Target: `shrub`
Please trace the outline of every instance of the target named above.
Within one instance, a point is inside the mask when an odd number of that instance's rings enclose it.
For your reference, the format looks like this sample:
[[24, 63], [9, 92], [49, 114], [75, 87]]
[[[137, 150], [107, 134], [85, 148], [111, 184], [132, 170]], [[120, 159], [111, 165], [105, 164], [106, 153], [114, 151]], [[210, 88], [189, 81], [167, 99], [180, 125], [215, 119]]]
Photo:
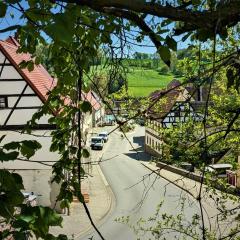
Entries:
[[169, 67], [165, 65], [166, 66], [162, 66], [158, 71], [159, 74], [168, 74], [169, 72]]

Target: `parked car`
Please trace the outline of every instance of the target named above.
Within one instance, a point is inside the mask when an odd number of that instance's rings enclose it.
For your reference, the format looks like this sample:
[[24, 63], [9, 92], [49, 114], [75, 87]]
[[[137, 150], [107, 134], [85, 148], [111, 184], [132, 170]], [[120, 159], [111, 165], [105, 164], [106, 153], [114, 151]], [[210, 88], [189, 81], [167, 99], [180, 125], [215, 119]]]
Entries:
[[215, 164], [209, 165], [206, 167], [206, 171], [212, 173], [218, 177], [223, 178], [227, 177], [227, 172], [225, 171], [230, 170], [232, 169], [232, 165], [230, 164], [222, 163], [224, 164]]
[[96, 136], [98, 137], [92, 137], [91, 140], [90, 145], [92, 150], [93, 149], [98, 149], [102, 150], [103, 149], [104, 141], [102, 137]]
[[106, 132], [102, 132], [97, 135], [100, 137], [105, 141], [103, 142], [106, 142], [108, 141], [108, 133]]

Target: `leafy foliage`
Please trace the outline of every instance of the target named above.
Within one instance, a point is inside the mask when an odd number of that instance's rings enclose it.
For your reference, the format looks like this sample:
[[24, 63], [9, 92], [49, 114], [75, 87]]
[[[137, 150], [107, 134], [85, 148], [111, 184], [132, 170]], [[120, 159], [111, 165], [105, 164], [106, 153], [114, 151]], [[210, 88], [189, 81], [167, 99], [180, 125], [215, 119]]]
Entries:
[[[92, 110], [89, 102], [81, 99], [81, 92], [89, 90], [89, 81], [82, 76], [88, 75], [91, 65], [99, 54], [99, 48], [107, 49], [106, 53], [110, 68], [108, 79], [108, 92], [113, 93], [119, 90], [125, 85], [125, 72], [121, 67], [122, 51], [126, 49], [129, 41], [126, 37], [130, 34], [130, 41], [134, 40], [138, 43], [144, 43], [145, 38], [149, 37], [154, 44], [163, 62], [171, 67], [172, 51], [176, 51], [177, 44], [174, 38], [178, 35], [182, 35], [184, 41], [191, 38], [193, 42], [197, 40], [204, 42], [218, 38], [222, 41], [229, 38], [233, 43], [232, 48], [238, 45], [234, 39], [235, 35], [230, 33], [227, 29], [237, 25], [239, 17], [239, 1], [178, 1], [173, 4], [171, 0], [164, 5], [158, 1], [150, 4], [146, 1], [42, 1], [30, 0], [23, 6], [21, 0], [6, 0], [0, 2], [0, 18], [4, 18], [13, 8], [20, 13], [20, 18], [24, 20], [22, 26], [16, 24], [0, 30], [1, 33], [12, 30], [17, 30], [20, 47], [18, 52], [29, 52], [33, 59], [21, 63], [21, 67], [33, 71], [34, 63], [39, 64], [43, 60], [39, 55], [38, 45], [49, 50], [49, 58], [46, 62], [50, 65], [51, 71], [58, 80], [56, 87], [49, 93], [48, 100], [40, 111], [35, 114], [29, 123], [27, 131], [31, 132], [31, 126], [37, 125], [39, 119], [45, 115], [54, 115], [48, 122], [56, 126], [56, 130], [52, 132], [52, 142], [50, 150], [59, 154], [60, 158], [53, 166], [53, 181], [61, 185], [60, 192], [58, 198], [63, 208], [68, 207], [75, 194], [82, 203], [83, 199], [80, 188], [81, 179], [85, 174], [80, 158], [90, 156], [86, 148], [82, 149], [81, 142], [81, 115]], [[55, 237], [48, 233], [49, 226], [61, 225], [61, 219], [53, 210], [43, 207], [30, 207], [23, 204], [23, 196], [21, 192], [23, 188], [21, 176], [6, 170], [0, 170], [0, 214], [4, 217], [4, 221], [11, 226], [0, 235], [2, 239], [12, 235], [15, 239], [24, 239], [27, 230], [38, 238], [62, 240], [67, 238], [62, 235]], [[228, 67], [225, 72], [228, 82], [227, 86], [231, 91], [229, 98], [223, 98], [216, 96], [216, 107], [211, 110], [213, 118], [208, 119], [208, 124], [212, 126], [217, 123], [226, 127], [225, 133], [212, 134], [208, 136], [209, 144], [208, 148], [228, 147], [233, 145], [236, 150], [239, 139], [233, 134], [238, 124], [239, 109], [238, 102], [239, 74], [238, 51], [233, 58], [227, 58], [227, 62], [223, 61], [221, 66]], [[169, 150], [171, 160], [182, 162], [186, 153], [192, 158], [194, 163], [199, 165], [200, 154], [206, 146], [201, 139], [194, 150], [182, 151], [196, 140], [195, 131], [202, 131], [201, 126], [196, 125], [196, 129], [190, 134], [188, 130], [193, 126], [191, 122], [184, 129], [179, 128], [166, 133], [166, 141], [171, 136], [181, 135], [183, 143], [173, 141], [169, 148], [175, 147], [175, 151]], [[11, 161], [16, 159], [29, 160], [41, 146], [35, 141], [11, 142], [0, 147], [0, 162]], [[199, 69], [195, 57], [197, 48], [190, 58], [182, 60], [178, 65], [182, 69], [181, 73], [190, 78], [197, 73], [212, 70], [208, 62], [211, 58], [212, 52], [206, 51], [206, 64]], [[183, 219], [180, 214], [176, 220], [170, 215], [162, 215], [162, 221], [156, 222], [161, 226], [172, 226], [176, 225], [180, 228]], [[233, 51], [229, 46], [222, 46], [222, 55]], [[213, 144], [216, 136], [222, 139], [217, 144]], [[194, 218], [192, 225], [199, 224], [198, 218]], [[64, 172], [68, 172], [70, 177], [66, 180]], [[158, 236], [159, 230], [154, 229], [153, 234]], [[153, 16], [151, 21], [146, 20], [149, 14]], [[195, 84], [200, 85], [200, 74]], [[184, 228], [185, 233], [189, 233], [190, 229]], [[169, 30], [174, 24], [174, 31]], [[228, 94], [226, 89], [223, 96]], [[132, 37], [132, 30], [136, 31]], [[115, 41], [116, 36], [120, 41]]]

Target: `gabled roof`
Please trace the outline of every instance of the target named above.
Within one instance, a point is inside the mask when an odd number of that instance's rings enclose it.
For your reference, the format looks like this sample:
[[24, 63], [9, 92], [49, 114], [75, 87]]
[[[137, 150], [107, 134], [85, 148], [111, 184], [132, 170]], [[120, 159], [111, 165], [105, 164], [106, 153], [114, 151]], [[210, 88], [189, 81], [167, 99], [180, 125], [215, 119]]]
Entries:
[[27, 53], [17, 53], [17, 51], [19, 47], [19, 43], [13, 37], [9, 37], [8, 39], [4, 41], [0, 40], [0, 49], [2, 52], [7, 58], [11, 64], [15, 67], [18, 72], [26, 81], [31, 87], [43, 102], [47, 100], [47, 94], [56, 84], [55, 80], [50, 75], [47, 71], [41, 64], [37, 65], [34, 66], [34, 70], [30, 72], [25, 68], [23, 69], [20, 68], [19, 65], [22, 61], [27, 61], [31, 60], [31, 55]]
[[[31, 60], [31, 55], [27, 53], [16, 53], [20, 45], [14, 37], [10, 37], [4, 41], [0, 39], [0, 49], [7, 58], [11, 64], [15, 67], [18, 72], [26, 81], [31, 87], [43, 102], [45, 102], [48, 96], [48, 92], [53, 89], [56, 85], [57, 80], [55, 80], [41, 64], [37, 65], [34, 65], [34, 69], [30, 73], [27, 68], [21, 69], [18, 65], [23, 61], [27, 61]], [[82, 92], [82, 100], [89, 101], [92, 106], [93, 110], [98, 110], [101, 108], [100, 99], [95, 92], [90, 91], [87, 93]], [[66, 104], [69, 104], [70, 100], [66, 99]]]
[[98, 110], [102, 107], [101, 106], [99, 102], [96, 98], [92, 92], [93, 91], [90, 91], [87, 93], [82, 92], [82, 100], [84, 100], [89, 101], [93, 109], [97, 111]]
[[[177, 101], [178, 95], [179, 97], [180, 91], [178, 90], [173, 90], [169, 92], [161, 99], [164, 99], [164, 103], [162, 104], [161, 105], [161, 109], [158, 110], [153, 107], [152, 109], [148, 111], [149, 116], [154, 119], [155, 119], [160, 122], [162, 121], [165, 116], [169, 113], [174, 106]], [[153, 101], [162, 93], [160, 92], [165, 92], [161, 90], [159, 91], [154, 93], [153, 98], [151, 95], [151, 100]]]
[[184, 88], [178, 85], [182, 84], [177, 80], [172, 80], [168, 85], [166, 89], [162, 90], [158, 90], [150, 94], [149, 99], [150, 97], [150, 101], [154, 101], [159, 98], [160, 95], [164, 93], [165, 93], [166, 90], [174, 88], [175, 89], [170, 91], [166, 94], [165, 94], [163, 98], [160, 98], [165, 100], [163, 104], [161, 104], [161, 108], [158, 110], [159, 109], [154, 109], [154, 107], [148, 111], [148, 115], [152, 118], [160, 122], [162, 122], [162, 121], [167, 114], [171, 111], [175, 104], [178, 100], [178, 98], [180, 95], [184, 90]]

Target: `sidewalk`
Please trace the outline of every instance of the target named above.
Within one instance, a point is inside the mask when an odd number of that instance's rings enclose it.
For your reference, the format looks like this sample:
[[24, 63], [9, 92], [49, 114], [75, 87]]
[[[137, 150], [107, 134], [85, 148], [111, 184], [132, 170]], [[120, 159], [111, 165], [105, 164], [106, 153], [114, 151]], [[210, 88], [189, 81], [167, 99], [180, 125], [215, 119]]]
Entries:
[[171, 183], [180, 188], [187, 191], [196, 198], [198, 195], [200, 188], [201, 184], [200, 183], [190, 179], [177, 174], [167, 170], [163, 169], [160, 170], [159, 167], [156, 166], [156, 163], [150, 162], [152, 163], [142, 161], [141, 163], [147, 168], [154, 171], [158, 172], [159, 176], [160, 176], [170, 183]]
[[[112, 200], [111, 193], [109, 187], [103, 177], [101, 171], [100, 167], [97, 165], [93, 165], [92, 168], [91, 176], [84, 180], [83, 185], [89, 185], [89, 197], [90, 201], [87, 204], [93, 220], [96, 225], [108, 212], [111, 208]], [[66, 234], [70, 238], [76, 239], [86, 232], [91, 229], [91, 225], [89, 220], [81, 203], [77, 202], [72, 202], [70, 210], [70, 216], [62, 215], [63, 219], [63, 225], [62, 223], [63, 228], [55, 227], [52, 228], [51, 231], [52, 234]]]
[[[156, 171], [157, 174], [168, 182], [165, 186], [167, 190], [168, 183], [169, 184], [173, 184], [177, 187], [183, 190], [183, 192], [190, 194], [192, 198], [193, 200], [194, 198], [197, 203], [197, 199], [199, 196], [200, 189], [201, 187], [201, 183], [197, 181], [188, 178], [177, 174], [167, 170], [163, 169], [160, 170], [159, 167], [157, 167], [155, 163], [151, 163], [142, 161], [143, 166], [144, 166], [150, 170], [155, 171]], [[219, 212], [216, 207], [216, 200], [217, 198], [221, 198], [221, 191], [217, 190], [209, 191], [209, 187], [208, 187], [204, 184], [202, 185], [201, 196], [203, 201], [202, 202], [205, 214], [207, 215], [207, 219], [209, 222], [209, 216], [215, 217]], [[230, 209], [234, 207], [238, 206], [237, 202], [232, 201], [231, 197], [225, 203], [225, 205], [226, 209]]]

